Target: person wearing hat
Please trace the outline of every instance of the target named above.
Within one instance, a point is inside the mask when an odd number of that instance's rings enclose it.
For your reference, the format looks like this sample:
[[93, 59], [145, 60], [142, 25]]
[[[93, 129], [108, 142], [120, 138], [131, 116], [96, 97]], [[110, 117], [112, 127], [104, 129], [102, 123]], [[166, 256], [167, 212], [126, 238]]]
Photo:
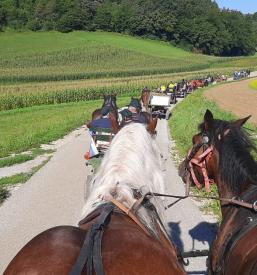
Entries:
[[139, 113], [141, 111], [142, 107], [139, 99], [135, 98], [132, 98], [130, 104], [129, 102], [128, 109], [133, 113]]
[[133, 98], [132, 97], [131, 101], [128, 106], [128, 109], [126, 109], [120, 112], [122, 116], [122, 121], [121, 125], [123, 126], [129, 123], [133, 122], [147, 124], [147, 120], [145, 116], [141, 113], [140, 112], [142, 108], [139, 99]]
[[132, 113], [129, 109], [125, 109], [120, 112], [120, 113], [122, 117], [121, 127], [125, 126], [127, 124], [131, 123], [133, 121], [132, 118]]

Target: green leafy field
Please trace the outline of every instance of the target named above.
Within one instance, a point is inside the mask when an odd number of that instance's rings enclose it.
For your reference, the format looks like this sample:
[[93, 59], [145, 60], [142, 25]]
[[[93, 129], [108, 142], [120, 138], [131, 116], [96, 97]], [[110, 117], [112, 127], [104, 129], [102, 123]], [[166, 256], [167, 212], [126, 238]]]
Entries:
[[38, 146], [43, 143], [48, 143], [61, 137], [75, 128], [82, 125], [85, 121], [89, 119], [92, 111], [98, 107], [101, 103], [99, 102], [81, 102], [77, 103], [63, 104], [47, 106], [36, 106], [29, 108], [10, 110], [12, 111], [4, 111], [0, 112], [0, 126], [1, 130], [0, 141], [0, 157], [3, 157], [15, 152], [21, 152]]
[[174, 47], [166, 43], [135, 38], [127, 36], [108, 33], [94, 32], [76, 32], [65, 34], [54, 32], [50, 32], [34, 33], [27, 32], [23, 33], [0, 33], [0, 82], [54, 81], [59, 80], [86, 79], [90, 78], [113, 77], [166, 73], [195, 70], [208, 68], [212, 62], [220, 59], [203, 55], [199, 60], [198, 55], [194, 55]]
[[[94, 110], [102, 105], [102, 100], [97, 101], [83, 102], [51, 105], [37, 106], [0, 112], [0, 127], [1, 131], [0, 140], [0, 157], [5, 157], [12, 153], [16, 153], [25, 151], [35, 147], [39, 147], [42, 143], [48, 143], [61, 137], [78, 127], [79, 127], [91, 119], [91, 115]], [[118, 106], [123, 106], [129, 103], [129, 98], [124, 97], [118, 100]]]

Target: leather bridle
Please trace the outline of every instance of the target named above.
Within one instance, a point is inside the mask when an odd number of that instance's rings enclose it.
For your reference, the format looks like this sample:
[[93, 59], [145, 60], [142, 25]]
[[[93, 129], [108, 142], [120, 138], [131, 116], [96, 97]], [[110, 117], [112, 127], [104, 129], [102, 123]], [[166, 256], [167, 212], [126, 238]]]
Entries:
[[[203, 187], [195, 175], [194, 166], [198, 166], [200, 169], [202, 173], [204, 179], [205, 187], [208, 193], [209, 191], [210, 193], [210, 186], [213, 182], [213, 180], [209, 178], [208, 174], [207, 165], [207, 164], [211, 157], [213, 152], [213, 145], [209, 145], [209, 138], [206, 134], [202, 134], [202, 142], [195, 145], [193, 147], [189, 152], [187, 157], [186, 160], [186, 168], [190, 174], [193, 181], [197, 188], [200, 189]], [[197, 152], [202, 148], [203, 148], [203, 153], [198, 156], [196, 156]], [[187, 183], [187, 190], [189, 190], [189, 184], [190, 186], [189, 178], [188, 176]]]

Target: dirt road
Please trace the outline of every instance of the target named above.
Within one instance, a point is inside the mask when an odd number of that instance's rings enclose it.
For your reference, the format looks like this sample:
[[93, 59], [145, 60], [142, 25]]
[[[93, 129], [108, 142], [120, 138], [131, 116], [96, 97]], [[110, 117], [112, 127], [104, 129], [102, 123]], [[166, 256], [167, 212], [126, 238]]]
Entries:
[[253, 79], [257, 79], [257, 78], [253, 78], [241, 81], [228, 83], [223, 85], [216, 86], [212, 88], [205, 92], [205, 96], [209, 99], [215, 101], [223, 109], [231, 112], [235, 114], [239, 117], [244, 117], [249, 115], [253, 115], [252, 116], [249, 121], [257, 126], [257, 91], [249, 88], [249, 84]]

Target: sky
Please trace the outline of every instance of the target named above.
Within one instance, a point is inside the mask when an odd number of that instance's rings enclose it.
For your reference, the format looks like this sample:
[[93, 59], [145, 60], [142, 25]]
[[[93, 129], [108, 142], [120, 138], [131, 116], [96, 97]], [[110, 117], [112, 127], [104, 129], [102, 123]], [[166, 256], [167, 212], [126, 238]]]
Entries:
[[217, 4], [218, 4], [220, 8], [224, 8], [223, 7], [235, 10], [238, 10], [245, 14], [248, 13], [253, 13], [257, 12], [257, 0], [215, 0]]

